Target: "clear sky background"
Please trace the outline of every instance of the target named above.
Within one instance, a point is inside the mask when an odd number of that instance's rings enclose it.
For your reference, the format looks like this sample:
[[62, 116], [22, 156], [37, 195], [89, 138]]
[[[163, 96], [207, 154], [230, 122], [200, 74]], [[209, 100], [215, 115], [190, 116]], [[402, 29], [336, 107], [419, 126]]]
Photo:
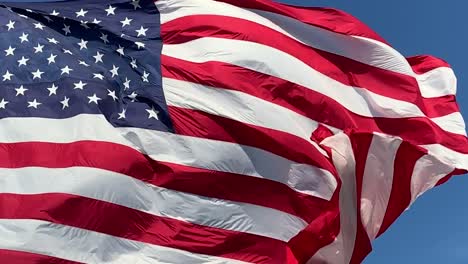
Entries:
[[[451, 0], [442, 2], [434, 0], [389, 0], [385, 1], [375, 0], [281, 0], [282, 2], [305, 6], [309, 5], [334, 7], [348, 12], [362, 20], [383, 37], [405, 56], [424, 54], [430, 54], [443, 58], [451, 64], [458, 77], [458, 101], [463, 115], [468, 121], [468, 23], [467, 19], [468, 0]], [[468, 176], [458, 176], [447, 183], [428, 192], [418, 199], [414, 205], [396, 221], [389, 230], [374, 242], [374, 250], [363, 263], [367, 264], [392, 264], [396, 263], [407, 264], [438, 264], [442, 263], [453, 264], [468, 264]], [[7, 2], [16, 2], [11, 0]]]
[[[282, 0], [283, 2], [301, 5], [327, 6], [344, 10], [365, 22], [405, 56], [421, 54], [431, 54], [442, 58], [450, 63], [458, 77], [458, 101], [463, 115], [468, 121], [468, 23], [467, 18], [468, 0], [450, 0], [446, 1], [426, 0], [315, 0]], [[364, 263], [369, 264], [392, 264], [396, 263], [407, 264], [438, 264], [442, 263], [453, 264], [468, 264], [468, 176], [458, 176], [447, 183], [428, 192], [418, 199], [412, 207], [398, 219], [390, 229], [374, 242], [374, 249]]]

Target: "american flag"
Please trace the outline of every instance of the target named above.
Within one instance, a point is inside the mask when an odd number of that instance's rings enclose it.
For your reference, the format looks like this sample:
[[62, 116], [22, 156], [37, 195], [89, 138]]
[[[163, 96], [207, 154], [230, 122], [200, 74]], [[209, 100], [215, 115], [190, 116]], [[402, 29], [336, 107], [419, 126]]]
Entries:
[[334, 9], [295, 7], [264, 0], [140, 0], [76, 0], [50, 3], [7, 3], [0, 6], [0, 202], [0, 263], [313, 263], [360, 263], [371, 250], [371, 241], [384, 232], [419, 195], [468, 168], [468, 145], [464, 122], [455, 100], [456, 78], [446, 61], [429, 56], [404, 57], [371, 29], [350, 15]]

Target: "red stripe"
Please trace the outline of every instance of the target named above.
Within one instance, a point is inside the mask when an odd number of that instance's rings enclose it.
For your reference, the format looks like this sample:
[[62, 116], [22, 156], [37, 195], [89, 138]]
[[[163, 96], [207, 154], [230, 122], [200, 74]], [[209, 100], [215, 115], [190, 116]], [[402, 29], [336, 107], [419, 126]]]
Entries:
[[445, 61], [439, 58], [433, 57], [434, 56], [423, 55], [419, 55], [421, 56], [416, 56], [407, 58], [407, 60], [415, 72], [419, 74], [422, 74], [437, 68], [441, 67], [445, 67], [450, 68], [450, 65]]
[[131, 176], [140, 180], [149, 182], [153, 180], [156, 176], [154, 171], [147, 159], [143, 154], [132, 148], [122, 145], [113, 143], [97, 141], [80, 141], [71, 143], [26, 142], [12, 143], [0, 143], [0, 168], [7, 168], [39, 167], [54, 168], [81, 167], [87, 167], [103, 169]]
[[323, 141], [325, 139], [334, 135], [332, 131], [325, 126], [321, 124], [320, 123], [318, 127], [312, 134], [311, 139], [317, 143], [319, 143]]
[[180, 134], [194, 137], [205, 138], [245, 145], [255, 147], [278, 155], [295, 162], [312, 165], [326, 170], [335, 175], [336, 171], [331, 161], [318, 151], [310, 142], [298, 137], [284, 132], [253, 125], [240, 122], [219, 116], [213, 115], [200, 111], [171, 106], [169, 110], [176, 132]]
[[273, 181], [269, 181], [254, 177], [251, 177], [190, 167], [175, 164], [158, 162], [154, 161], [152, 166], [158, 173], [156, 178], [152, 183], [158, 186], [183, 192], [191, 193], [203, 196], [213, 197], [221, 199], [254, 204], [279, 210], [299, 217], [310, 223], [316, 220], [325, 211], [329, 210], [333, 204], [322, 199], [297, 192], [281, 183]]
[[240, 91], [287, 108], [321, 123], [341, 129], [347, 129], [354, 128], [371, 132], [379, 132], [400, 137], [417, 145], [440, 144], [460, 153], [468, 153], [468, 139], [464, 136], [445, 131], [429, 119], [424, 117], [410, 118], [390, 118], [364, 117], [353, 113], [346, 109], [338, 102], [321, 94], [291, 82], [278, 78], [228, 64], [217, 62], [195, 63], [185, 61], [162, 55], [162, 73], [164, 77], [187, 81], [220, 88]]
[[348, 86], [364, 88], [375, 93], [394, 99], [410, 102], [417, 106], [429, 117], [439, 117], [460, 111], [453, 97], [447, 98], [423, 98], [420, 92], [419, 85], [414, 77], [378, 68], [337, 55], [316, 49], [301, 43], [281, 33], [256, 23], [247, 20], [231, 17], [212, 15], [198, 15], [183, 17], [163, 24], [161, 34], [165, 44], [178, 44], [204, 37], [214, 37], [254, 42], [275, 48], [293, 56], [324, 75]]
[[328, 8], [314, 7], [299, 7], [276, 3], [269, 0], [252, 0], [248, 1], [228, 0], [216, 0], [219, 2], [225, 2], [243, 8], [256, 9], [274, 13], [289, 17], [307, 24], [314, 26], [319, 27], [335, 32], [348, 35], [353, 35], [367, 37], [385, 43], [387, 42], [366, 25], [351, 15], [340, 10]]
[[394, 172], [392, 188], [386, 211], [378, 236], [379, 236], [388, 229], [391, 224], [400, 216], [409, 205], [411, 201], [411, 180], [415, 165], [418, 160], [428, 152], [423, 149], [406, 142], [404, 140], [397, 151], [394, 163]]
[[0, 218], [9, 219], [36, 219], [98, 232], [114, 236], [156, 245], [184, 250], [192, 252], [256, 263], [285, 263], [289, 249], [286, 244], [280, 241], [250, 234], [197, 225], [173, 219], [153, 215], [118, 205], [74, 195], [50, 193], [34, 195], [0, 194], [0, 204], [5, 205], [0, 207]]
[[[353, 16], [343, 11], [331, 8], [313, 7], [301, 7], [281, 4], [268, 0], [252, 0], [248, 1], [226, 0], [217, 0], [217, 1], [231, 4], [240, 7], [252, 9], [257, 9], [283, 15], [310, 25], [320, 27], [338, 33], [347, 35], [367, 37], [381, 42], [390, 46], [390, 44], [365, 24]], [[442, 59], [426, 55], [408, 57], [407, 60], [417, 74], [421, 74], [439, 67], [450, 67], [450, 65]]]
[[356, 177], [356, 189], [357, 203], [356, 207], [357, 215], [357, 230], [353, 253], [350, 264], [360, 264], [364, 259], [372, 250], [371, 242], [363, 225], [361, 217], [361, 203], [362, 189], [366, 187], [363, 184], [363, 177], [364, 173], [369, 150], [374, 135], [370, 133], [363, 133], [352, 131], [347, 132], [351, 141], [351, 142], [356, 164], [356, 169], [355, 173]]
[[[333, 163], [314, 148], [309, 142], [294, 136], [282, 132], [251, 125], [193, 110], [175, 107], [169, 107], [174, 126], [178, 134], [241, 144], [251, 146], [262, 149], [300, 163], [313, 165], [324, 169], [337, 176]], [[286, 186], [281, 188], [295, 198], [296, 201], [302, 200], [303, 205], [295, 209], [295, 212], [287, 211], [301, 217], [309, 223], [318, 217], [328, 204], [324, 201], [320, 203], [317, 198], [310, 196], [297, 193]], [[246, 178], [246, 176], [237, 176], [232, 177], [232, 174], [224, 174], [223, 176], [231, 175], [232, 180], [229, 185], [226, 185], [225, 180], [221, 180], [216, 177], [213, 180], [222, 182], [225, 187], [223, 192], [234, 194], [245, 194], [247, 190], [241, 191], [246, 186], [259, 186], [253, 185], [245, 181], [256, 181], [247, 179], [239, 182], [239, 177]], [[263, 204], [269, 207], [273, 205], [270, 197], [275, 197], [274, 192], [271, 187], [277, 186], [276, 189], [282, 185], [268, 180], [262, 180], [263, 184], [269, 184], [261, 188], [265, 191], [269, 191], [263, 195], [270, 200], [268, 204]], [[255, 200], [259, 195], [258, 191], [252, 190], [253, 197], [249, 197], [248, 202]], [[280, 207], [289, 209], [291, 205], [284, 207], [284, 201], [273, 207], [278, 209], [278, 205], [283, 205]], [[231, 189], [232, 185], [240, 187], [237, 192]], [[213, 191], [206, 190], [196, 193], [207, 195], [204, 191], [209, 191], [213, 196]], [[193, 192], [193, 186], [190, 186], [190, 192]], [[235, 201], [240, 201], [239, 197], [235, 197]], [[310, 204], [304, 207], [306, 201]], [[285, 174], [282, 178], [288, 177]], [[205, 186], [212, 186], [212, 183]], [[224, 195], [224, 198], [231, 199]], [[217, 176], [222, 174], [216, 173]], [[215, 197], [220, 197], [219, 194]]]
[[[158, 186], [183, 192], [216, 198], [259, 205], [275, 209], [298, 216], [308, 222], [313, 221], [321, 211], [330, 206], [328, 202], [322, 199], [300, 193], [281, 183], [254, 177], [191, 167], [180, 165], [155, 161], [135, 150], [125, 146], [106, 142], [82, 141], [67, 144], [34, 142], [0, 144], [0, 167], [7, 168], [36, 167], [63, 168], [76, 166], [81, 167], [92, 167], [124, 174], [145, 182]], [[34, 153], [34, 155], [24, 155], [24, 153]], [[85, 157], [96, 157], [91, 160]]]
[[467, 171], [462, 169], [455, 169], [455, 170], [443, 178], [438, 181], [436, 185], [437, 186], [445, 183], [454, 176], [462, 175], [467, 173]]
[[[199, 194], [228, 200], [243, 201], [248, 202], [256, 200], [257, 204], [287, 212], [301, 217], [310, 223], [309, 225], [288, 243], [294, 256], [284, 263], [296, 263], [296, 259], [300, 263], [304, 263], [308, 259], [320, 248], [330, 243], [339, 231], [339, 211], [333, 202], [324, 202], [324, 200], [305, 195], [301, 195], [279, 183], [271, 181], [266, 181], [260, 182], [258, 178], [249, 177], [241, 182], [230, 174], [217, 172], [209, 173], [204, 171], [199, 175], [193, 175], [193, 173], [199, 173], [193, 168], [180, 166], [172, 164], [168, 164], [168, 168], [157, 167], [158, 175], [158, 185], [160, 186], [183, 191], [186, 189], [191, 192], [195, 189], [200, 190]], [[166, 178], [165, 170], [172, 174], [167, 176], [168, 182], [162, 183]], [[185, 173], [188, 169], [189, 179], [185, 180]]]
[[[331, 201], [332, 206], [329, 207], [329, 210], [323, 210], [321, 215], [312, 222], [296, 236], [289, 241], [290, 249], [299, 263], [305, 263], [321, 248], [333, 242], [340, 232], [340, 221], [339, 198], [339, 192], [340, 191], [336, 191]], [[339, 183], [337, 190], [341, 189], [341, 183]]]
[[31, 263], [38, 264], [81, 264], [78, 262], [71, 261], [49, 256], [47, 256], [34, 253], [17, 251], [2, 249], [0, 249], [0, 263], [11, 264], [33, 264]]

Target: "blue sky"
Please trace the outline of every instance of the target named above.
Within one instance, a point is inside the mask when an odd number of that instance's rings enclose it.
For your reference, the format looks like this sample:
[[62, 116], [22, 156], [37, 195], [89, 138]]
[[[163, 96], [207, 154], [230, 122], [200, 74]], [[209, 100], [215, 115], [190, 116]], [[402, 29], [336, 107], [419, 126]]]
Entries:
[[[443, 58], [451, 64], [458, 77], [458, 101], [463, 115], [468, 121], [468, 51], [468, 34], [466, 16], [468, 8], [468, 0], [449, 1], [442, 5], [440, 1], [430, 0], [396, 0], [386, 1], [364, 0], [282, 0], [284, 2], [303, 5], [328, 6], [344, 10], [359, 18], [381, 35], [405, 56], [420, 54], [430, 54]], [[423, 195], [389, 230], [374, 243], [374, 250], [364, 263], [369, 264], [420, 263], [431, 264], [447, 263], [454, 264], [468, 264], [468, 177], [460, 176], [453, 179], [444, 185], [436, 188]]]
[[[462, 113], [468, 121], [468, 90], [464, 89], [468, 84], [468, 55], [466, 51], [468, 47], [468, 34], [466, 16], [468, 8], [468, 1], [458, 0], [442, 5], [440, 1], [430, 0], [409, 1], [405, 0], [377, 1], [372, 0], [281, 0], [285, 2], [300, 5], [311, 5], [335, 7], [346, 11], [359, 18], [380, 34], [405, 56], [421, 54], [430, 54], [443, 58], [451, 64], [458, 77], [458, 99]], [[419, 263], [432, 264], [446, 263], [455, 264], [468, 264], [468, 190], [468, 176], [459, 176], [445, 184], [430, 191], [424, 195], [382, 236], [374, 244], [374, 250], [364, 263], [369, 264]]]

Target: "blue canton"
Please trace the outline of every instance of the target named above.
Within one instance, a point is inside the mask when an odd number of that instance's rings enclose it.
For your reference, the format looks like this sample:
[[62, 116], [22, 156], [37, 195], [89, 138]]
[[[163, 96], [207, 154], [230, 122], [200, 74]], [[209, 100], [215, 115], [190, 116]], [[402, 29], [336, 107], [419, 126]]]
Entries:
[[167, 131], [173, 131], [163, 92], [160, 64], [162, 43], [160, 36], [159, 14], [153, 1], [134, 0], [130, 1], [98, 1], [80, 0], [50, 3], [10, 3], [0, 5], [0, 85], [0, 118], [11, 117], [29, 117], [66, 118], [82, 114], [102, 114], [113, 126], [128, 126]]

